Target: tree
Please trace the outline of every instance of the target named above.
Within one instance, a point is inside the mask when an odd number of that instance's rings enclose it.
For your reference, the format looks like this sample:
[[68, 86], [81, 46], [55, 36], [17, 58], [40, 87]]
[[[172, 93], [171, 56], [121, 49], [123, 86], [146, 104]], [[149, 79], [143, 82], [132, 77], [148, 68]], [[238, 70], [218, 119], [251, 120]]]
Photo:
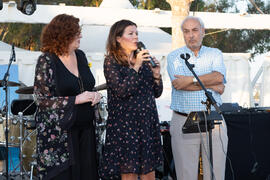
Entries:
[[[252, 58], [257, 54], [266, 52], [270, 50], [270, 39], [268, 38], [270, 35], [270, 30], [228, 30], [212, 29], [210, 30], [206, 30], [206, 35], [203, 42], [207, 46], [214, 47], [218, 48], [224, 52], [230, 53], [239, 52], [250, 52], [252, 57]], [[213, 12], [227, 12], [229, 7], [233, 7], [231, 3], [225, 0], [221, 0], [217, 5], [210, 4], [209, 7], [205, 6], [201, 1], [198, 9], [205, 11], [207, 9]], [[270, 14], [270, 4], [266, 5], [260, 0], [256, 0], [255, 2], [261, 10], [267, 14]], [[253, 14], [259, 13], [253, 5], [248, 5], [248, 13]], [[238, 12], [238, 10], [236, 7], [235, 11]]]
[[166, 0], [130, 0], [130, 1], [133, 5], [133, 6], [138, 8], [139, 9], [145, 9], [149, 10], [157, 8], [159, 8], [163, 10], [170, 10], [170, 6], [169, 3], [166, 2]]

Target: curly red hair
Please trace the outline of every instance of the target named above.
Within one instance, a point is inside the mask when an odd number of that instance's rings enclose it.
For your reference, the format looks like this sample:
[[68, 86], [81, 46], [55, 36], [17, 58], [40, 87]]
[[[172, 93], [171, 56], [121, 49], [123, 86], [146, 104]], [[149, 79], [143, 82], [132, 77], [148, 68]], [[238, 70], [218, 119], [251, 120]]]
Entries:
[[77, 18], [71, 15], [64, 14], [60, 14], [53, 18], [49, 24], [44, 27], [41, 36], [41, 51], [44, 52], [54, 53], [59, 56], [62, 55], [67, 54], [69, 46], [77, 35], [80, 34], [81, 28], [80, 30], [79, 22], [79, 18]]

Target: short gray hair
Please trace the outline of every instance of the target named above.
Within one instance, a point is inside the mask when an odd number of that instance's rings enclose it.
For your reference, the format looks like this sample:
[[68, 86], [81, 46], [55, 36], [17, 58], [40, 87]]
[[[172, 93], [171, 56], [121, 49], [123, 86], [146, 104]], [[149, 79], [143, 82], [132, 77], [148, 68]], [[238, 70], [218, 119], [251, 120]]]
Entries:
[[201, 18], [193, 16], [189, 16], [185, 17], [186, 18], [182, 21], [181, 26], [182, 32], [183, 30], [183, 24], [188, 20], [192, 19], [198, 21], [202, 29], [204, 29], [204, 24]]

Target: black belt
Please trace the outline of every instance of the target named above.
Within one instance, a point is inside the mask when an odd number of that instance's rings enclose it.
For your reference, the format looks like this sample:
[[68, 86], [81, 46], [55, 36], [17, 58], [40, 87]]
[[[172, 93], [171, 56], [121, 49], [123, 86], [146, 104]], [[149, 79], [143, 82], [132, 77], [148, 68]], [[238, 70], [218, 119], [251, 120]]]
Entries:
[[175, 113], [180, 115], [188, 117], [187, 116], [189, 115], [187, 113], [177, 112], [179, 111], [174, 111]]

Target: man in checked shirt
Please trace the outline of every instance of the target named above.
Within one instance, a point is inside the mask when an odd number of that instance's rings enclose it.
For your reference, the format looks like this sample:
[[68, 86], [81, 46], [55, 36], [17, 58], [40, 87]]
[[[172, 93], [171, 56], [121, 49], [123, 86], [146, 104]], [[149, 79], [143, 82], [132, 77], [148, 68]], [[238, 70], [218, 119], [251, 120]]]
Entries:
[[[200, 133], [183, 134], [182, 129], [188, 114], [193, 111], [206, 111], [206, 106], [200, 102], [207, 100], [204, 92], [191, 72], [186, 65], [184, 60], [179, 55], [188, 53], [191, 56], [188, 62], [195, 65], [193, 69], [207, 89], [211, 92], [218, 105], [222, 105], [221, 95], [224, 91], [226, 79], [226, 69], [223, 60], [223, 55], [219, 49], [207, 47], [202, 45], [203, 38], [205, 34], [204, 24], [200, 18], [189, 16], [183, 20], [181, 27], [186, 46], [175, 50], [170, 53], [167, 58], [168, 63], [167, 68], [172, 84], [172, 89], [171, 108], [173, 111], [170, 130], [173, 154], [177, 177], [178, 180], [198, 180], [198, 169], [199, 155], [200, 149], [202, 155], [204, 180], [211, 180], [211, 172], [209, 160], [209, 151], [206, 139], [208, 136], [203, 132], [201, 137]], [[215, 125], [212, 138], [213, 142], [213, 165], [214, 179], [219, 180], [224, 180], [225, 174], [225, 167], [227, 147], [227, 141], [228, 143], [226, 123], [224, 122], [220, 125]], [[204, 143], [204, 148], [202, 145], [202, 139]]]

